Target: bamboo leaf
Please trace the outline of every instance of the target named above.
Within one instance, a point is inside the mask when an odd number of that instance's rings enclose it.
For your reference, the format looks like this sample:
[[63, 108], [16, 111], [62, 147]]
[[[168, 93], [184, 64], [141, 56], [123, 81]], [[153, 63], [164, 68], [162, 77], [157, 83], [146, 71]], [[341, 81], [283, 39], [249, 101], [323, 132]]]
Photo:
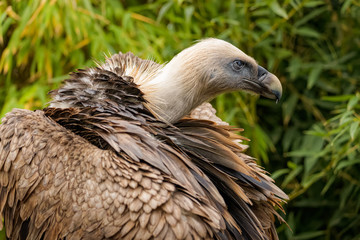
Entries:
[[357, 131], [359, 125], [359, 121], [354, 121], [356, 122], [351, 123], [349, 130], [351, 139], [354, 140], [356, 135], [358, 134]]
[[288, 169], [282, 169], [278, 170], [271, 174], [271, 177], [275, 180], [279, 178], [279, 177], [289, 173], [291, 171]]
[[319, 78], [320, 75], [322, 71], [322, 69], [319, 65], [318, 67], [313, 68], [310, 72], [308, 80], [307, 87], [309, 89], [311, 89]]
[[326, 231], [313, 231], [309, 232], [305, 232], [301, 234], [297, 235], [292, 238], [295, 240], [300, 240], [313, 239], [318, 237], [323, 236], [326, 234]]
[[337, 96], [326, 96], [322, 97], [322, 100], [327, 101], [336, 102], [340, 102], [347, 101], [353, 97], [353, 95], [341, 95]]
[[314, 38], [318, 39], [322, 35], [315, 30], [311, 28], [307, 27], [301, 27], [299, 28], [295, 28], [294, 31], [295, 34], [306, 37]]
[[156, 19], [157, 22], [161, 22], [161, 20], [162, 20], [164, 16], [169, 10], [173, 5], [173, 1], [168, 1], [167, 3], [162, 6], [157, 17], [157, 21]]
[[281, 7], [277, 0], [272, 0], [270, 4], [270, 7], [273, 12], [283, 18], [287, 19], [288, 17], [288, 16], [284, 8]]
[[346, 167], [351, 166], [356, 164], [360, 164], [360, 159], [353, 159], [355, 160], [347, 161], [341, 161], [336, 167], [335, 171], [338, 171]]
[[353, 109], [356, 104], [358, 103], [359, 99], [359, 97], [357, 96], [353, 96], [349, 101], [347, 106], [347, 110], [349, 111]]
[[286, 185], [287, 185], [293, 180], [302, 172], [303, 168], [302, 166], [298, 166], [292, 170], [285, 178], [282, 184], [283, 189]]
[[296, 95], [291, 95], [287, 101], [283, 103], [283, 107], [282, 105], [283, 111], [283, 117], [284, 125], [286, 126], [288, 125], [295, 110], [295, 108], [298, 102], [298, 96]]

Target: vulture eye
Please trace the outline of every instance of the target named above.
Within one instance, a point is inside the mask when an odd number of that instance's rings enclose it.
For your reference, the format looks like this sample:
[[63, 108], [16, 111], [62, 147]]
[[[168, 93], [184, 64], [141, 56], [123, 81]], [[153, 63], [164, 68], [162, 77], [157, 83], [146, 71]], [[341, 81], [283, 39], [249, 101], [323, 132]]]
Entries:
[[245, 63], [243, 61], [239, 60], [235, 60], [234, 62], [233, 60], [232, 66], [235, 71], [239, 71], [244, 67]]

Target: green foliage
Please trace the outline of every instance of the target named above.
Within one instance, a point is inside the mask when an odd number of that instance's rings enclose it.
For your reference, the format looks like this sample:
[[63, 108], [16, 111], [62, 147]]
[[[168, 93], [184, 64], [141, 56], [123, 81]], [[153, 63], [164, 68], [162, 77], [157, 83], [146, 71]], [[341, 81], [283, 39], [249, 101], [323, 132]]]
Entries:
[[[57, 87], [70, 71], [87, 66], [94, 66], [93, 59], [104, 60], [104, 54], [131, 51], [142, 58], [150, 58], [162, 62], [170, 60], [172, 56], [198, 39], [209, 37], [216, 37], [229, 41], [256, 59], [258, 63], [277, 75], [284, 85], [284, 96], [278, 105], [269, 100], [242, 93], [223, 94], [213, 102], [222, 118], [234, 125], [243, 127], [245, 136], [251, 139], [249, 153], [257, 158], [290, 196], [290, 202], [285, 207], [287, 212], [286, 219], [293, 231], [283, 225], [279, 227], [280, 239], [359, 239], [360, 217], [360, 159], [359, 147], [360, 137], [359, 97], [360, 75], [360, 2], [355, 0], [292, 0], [198, 1], [170, 0], [142, 1], [138, 0], [124, 1], [110, 0], [106, 1], [76, 0], [57, 1], [35, 0], [26, 1], [4, 0], [0, 2], [0, 117], [15, 107], [31, 109], [43, 108], [48, 100], [46, 92]], [[4, 239], [4, 232], [0, 232], [0, 239]]]
[[[289, 207], [294, 210], [294, 214], [289, 223], [293, 228], [294, 232], [298, 231], [300, 219], [308, 219], [302, 225], [306, 232], [300, 234], [304, 240], [304, 236], [311, 236], [315, 233], [326, 239], [352, 239], [359, 238], [360, 220], [360, 182], [359, 178], [360, 154], [360, 131], [359, 127], [360, 117], [357, 113], [360, 108], [360, 92], [355, 95], [343, 95], [324, 97], [322, 100], [337, 103], [332, 112], [336, 115], [323, 123], [314, 123], [299, 143], [299, 148], [286, 154], [293, 160], [288, 162], [288, 167], [274, 172], [273, 177], [286, 173], [282, 186], [291, 188]], [[318, 221], [322, 218], [326, 220]], [[320, 233], [318, 229], [323, 229]], [[288, 234], [289, 239], [292, 234]]]

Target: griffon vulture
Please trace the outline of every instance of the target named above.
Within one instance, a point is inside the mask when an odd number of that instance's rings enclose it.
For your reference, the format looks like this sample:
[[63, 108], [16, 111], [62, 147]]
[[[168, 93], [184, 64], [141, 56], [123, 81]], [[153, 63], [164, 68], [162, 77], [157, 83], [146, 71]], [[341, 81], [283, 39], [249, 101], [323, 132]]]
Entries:
[[181, 52], [164, 66], [149, 60], [143, 60], [130, 53], [113, 55], [97, 67], [72, 72], [61, 88], [50, 92], [53, 99], [48, 108], [34, 111], [15, 109], [5, 116], [0, 127], [0, 215], [4, 222], [0, 221], [0, 229], [5, 226], [7, 237], [11, 239], [241, 239], [278, 239], [274, 223], [276, 215], [281, 220], [274, 207], [281, 208], [281, 202], [288, 197], [274, 183], [264, 170], [255, 163], [254, 159], [244, 154], [244, 147], [238, 142], [243, 138], [235, 133], [240, 130], [228, 126], [215, 116], [211, 106], [201, 104], [210, 100], [218, 94], [229, 91], [247, 90], [274, 99], [281, 98], [282, 88], [277, 78], [236, 47], [222, 40], [208, 39], [199, 42]]

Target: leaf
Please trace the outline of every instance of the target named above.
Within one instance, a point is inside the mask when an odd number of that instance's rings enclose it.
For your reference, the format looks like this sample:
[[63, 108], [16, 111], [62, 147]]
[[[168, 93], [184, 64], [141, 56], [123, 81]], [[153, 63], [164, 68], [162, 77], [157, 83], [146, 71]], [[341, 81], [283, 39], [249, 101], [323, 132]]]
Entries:
[[354, 121], [356, 122], [353, 122], [350, 126], [349, 130], [351, 139], [354, 140], [355, 136], [356, 136], [358, 127], [359, 125], [359, 121]]
[[349, 199], [355, 187], [356, 186], [352, 184], [348, 184], [343, 190], [341, 195], [340, 198], [340, 204], [339, 208], [342, 209], [344, 208], [349, 201]]
[[310, 157], [314, 155], [315, 154], [317, 153], [315, 152], [314, 152], [306, 150], [296, 150], [298, 151], [294, 151], [287, 153], [287, 156], [294, 157]]
[[299, 27], [302, 25], [303, 25], [316, 17], [320, 16], [322, 13], [328, 10], [328, 7], [326, 6], [323, 7], [315, 8], [311, 11], [305, 16], [299, 19], [294, 25], [294, 27], [298, 28]]
[[349, 111], [347, 111], [342, 114], [341, 113], [341, 117], [339, 123], [341, 125], [342, 125], [351, 121], [353, 121], [353, 112], [348, 110]]
[[345, 12], [350, 8], [348, 7], [352, 4], [353, 0], [345, 0], [345, 1], [342, 5], [341, 10], [341, 14], [345, 14]]
[[309, 27], [300, 27], [302, 28], [297, 28], [293, 29], [293, 30], [296, 35], [307, 37], [319, 39], [321, 35], [320, 33], [319, 33], [315, 30]]
[[338, 102], [340, 102], [347, 101], [353, 97], [355, 95], [339, 95], [337, 96], [323, 96], [321, 99], [325, 101]]
[[315, 83], [318, 79], [322, 71], [322, 67], [318, 66], [318, 67], [313, 68], [310, 72], [308, 79], [307, 85], [307, 89], [311, 89], [314, 85]]
[[290, 59], [289, 66], [287, 70], [289, 72], [291, 81], [292, 80], [295, 80], [300, 74], [301, 67], [303, 64], [302, 59], [295, 55]]
[[298, 166], [292, 170], [286, 177], [283, 182], [281, 186], [284, 188], [287, 185], [294, 179], [295, 179], [296, 176], [300, 174], [303, 169], [303, 167], [302, 166]]
[[281, 176], [290, 172], [290, 169], [282, 169], [278, 170], [274, 172], [271, 174], [271, 178], [273, 178], [275, 180]]
[[323, 138], [327, 135], [327, 131], [325, 130], [321, 124], [316, 124], [312, 126], [312, 130], [305, 131], [306, 134], [315, 136]]
[[337, 176], [336, 175], [332, 175], [330, 179], [329, 179], [324, 187], [321, 192], [321, 195], [324, 195], [329, 189], [335, 181], [337, 178]]
[[326, 231], [312, 231], [310, 232], [305, 232], [300, 234], [293, 237], [291, 238], [294, 240], [301, 240], [312, 239], [322, 236], [326, 234]]
[[286, 127], [288, 125], [294, 112], [296, 106], [298, 102], [298, 97], [296, 94], [292, 94], [286, 102], [284, 102], [282, 107], [283, 109], [283, 123]]
[[188, 6], [187, 8], [186, 6], [184, 13], [185, 11], [185, 21], [187, 25], [190, 25], [191, 23], [191, 17], [193, 16], [194, 8], [193, 6]]
[[306, 176], [308, 177], [303, 178], [302, 184], [305, 189], [309, 188], [309, 187], [323, 177], [324, 177], [325, 173], [326, 172], [319, 172], [317, 173], [312, 175]]
[[302, 137], [302, 132], [301, 135], [295, 127], [290, 127], [292, 128], [288, 128], [285, 132], [282, 140], [282, 144], [283, 150], [284, 152], [288, 152], [292, 144], [294, 144], [295, 141]]
[[273, 0], [272, 2], [271, 0], [270, 7], [273, 12], [281, 17], [285, 18], [286, 20], [288, 17], [288, 16], [285, 10], [285, 9], [282, 8], [279, 4], [277, 0]]
[[360, 159], [353, 159], [355, 160], [347, 161], [341, 161], [337, 166], [335, 170], [336, 171], [338, 171], [346, 167], [351, 166], [356, 164], [360, 164]]
[[312, 1], [304, 1], [304, 6], [314, 9], [315, 9], [315, 7], [326, 4], [327, 3], [321, 0], [314, 0]]
[[352, 97], [349, 101], [347, 106], [347, 110], [349, 111], [353, 109], [356, 104], [357, 104], [359, 100], [359, 96], [355, 95], [357, 96]]
[[162, 6], [157, 17], [157, 21], [156, 19], [157, 22], [161, 22], [161, 21], [166, 13], [167, 13], [172, 6], [173, 5], [173, 1], [170, 1], [168, 2]]

